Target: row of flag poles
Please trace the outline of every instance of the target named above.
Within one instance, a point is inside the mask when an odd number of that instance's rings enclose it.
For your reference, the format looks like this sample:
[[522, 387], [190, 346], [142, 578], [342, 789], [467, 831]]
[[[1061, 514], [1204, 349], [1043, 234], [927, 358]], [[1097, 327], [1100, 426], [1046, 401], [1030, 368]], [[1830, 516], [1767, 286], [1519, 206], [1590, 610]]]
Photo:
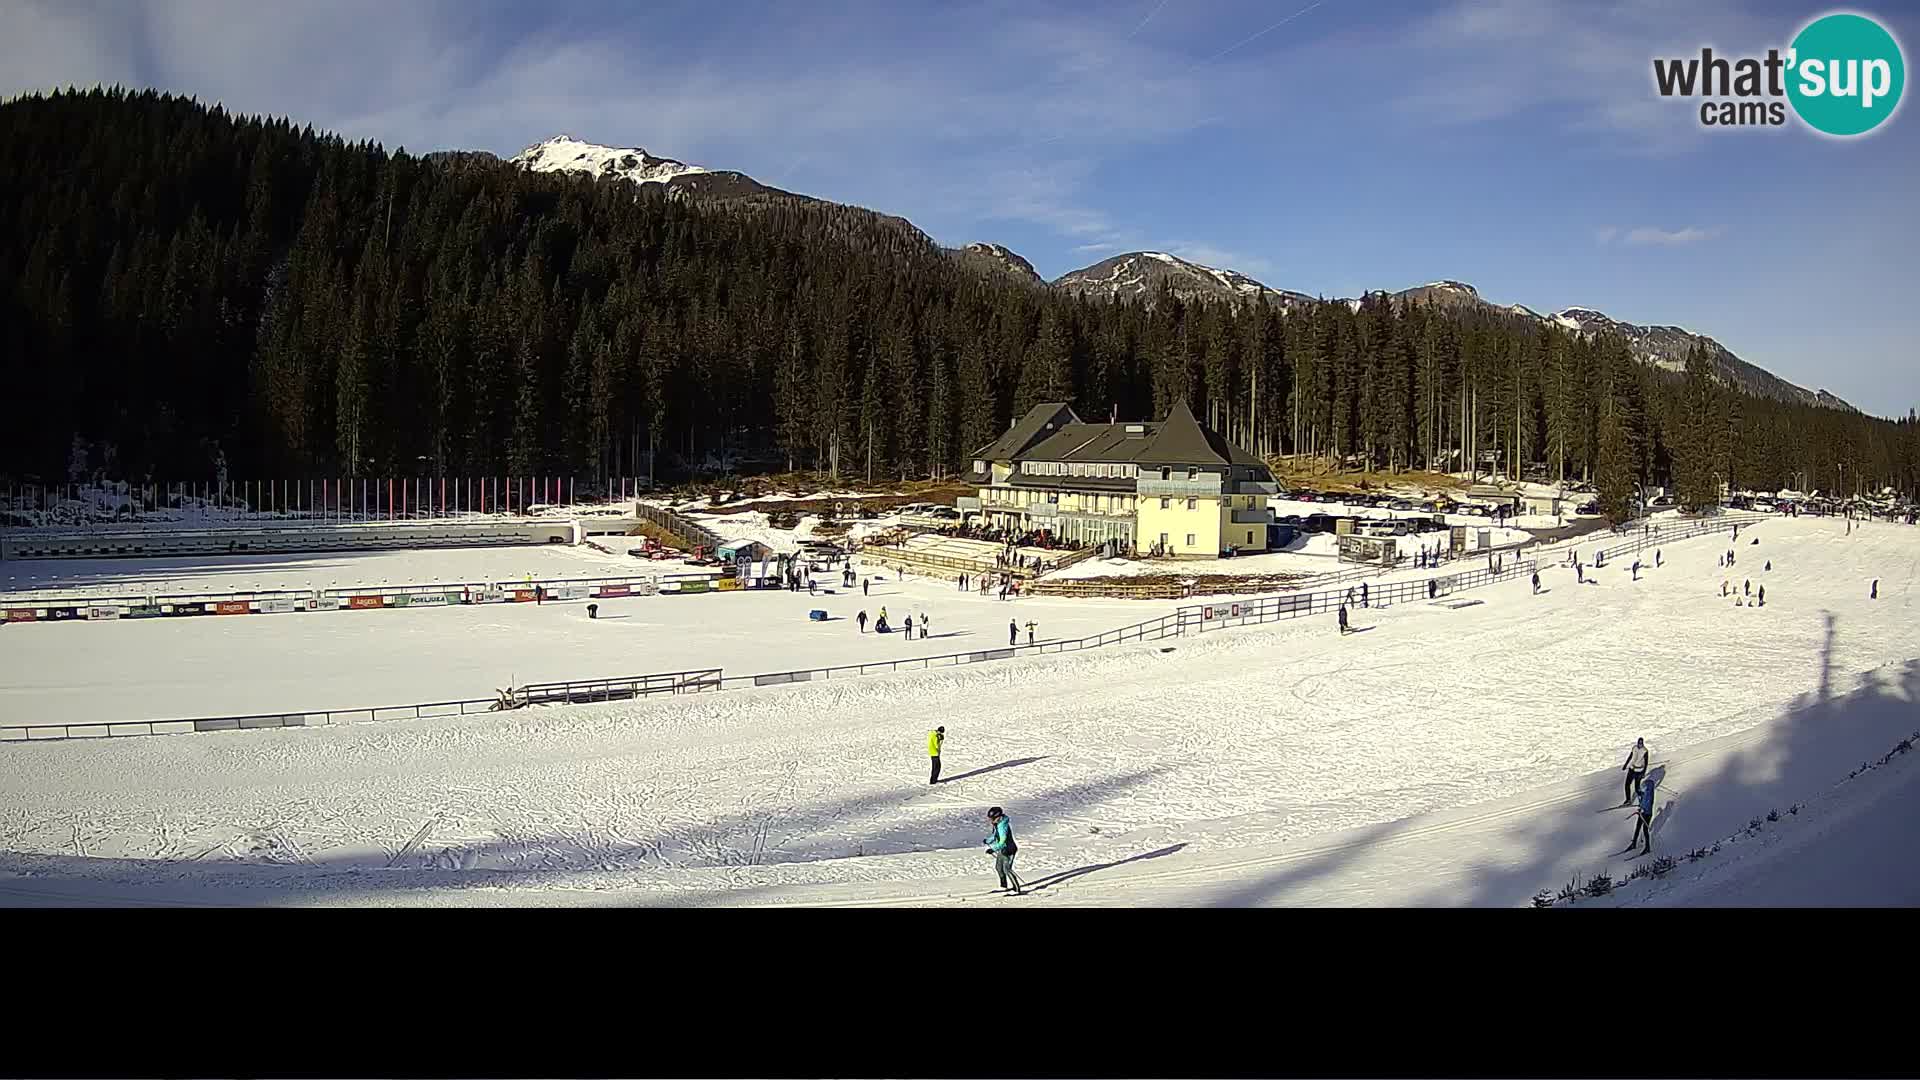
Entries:
[[[350, 478], [148, 484], [6, 484], [4, 510], [45, 511], [60, 503], [75, 502], [117, 515], [131, 495], [133, 517], [147, 510], [183, 509], [212, 519], [236, 510], [242, 518], [291, 515], [339, 521], [371, 521], [478, 513], [524, 513], [531, 506], [578, 505], [579, 491], [576, 478], [509, 476], [476, 477]], [[643, 482], [637, 478], [608, 479], [607, 498], [624, 501], [638, 496]]]

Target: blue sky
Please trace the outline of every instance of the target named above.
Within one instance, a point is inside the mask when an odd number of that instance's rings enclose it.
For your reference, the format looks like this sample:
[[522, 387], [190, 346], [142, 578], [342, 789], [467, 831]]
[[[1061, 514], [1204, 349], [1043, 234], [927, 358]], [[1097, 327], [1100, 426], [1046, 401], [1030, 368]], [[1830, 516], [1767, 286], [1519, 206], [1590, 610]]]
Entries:
[[[1492, 300], [1548, 311], [1578, 304], [1638, 322], [1673, 323], [1714, 336], [1752, 362], [1885, 415], [1920, 404], [1920, 210], [1920, 120], [1910, 105], [1873, 136], [1842, 143], [1800, 130], [1704, 131], [1693, 107], [1653, 94], [1650, 58], [1717, 50], [1747, 54], [1782, 45], [1823, 6], [1804, 3], [1644, 0], [1118, 0], [1102, 3], [505, 2], [436, 0], [288, 4], [209, 0], [12, 0], [0, 10], [0, 94], [97, 81], [160, 87], [409, 149], [482, 148], [505, 155], [559, 132], [749, 174], [781, 187], [903, 214], [945, 244], [992, 240], [1024, 253], [1047, 278], [1126, 250], [1159, 249], [1252, 274], [1274, 286], [1333, 296], [1455, 277]], [[1891, 27], [1913, 57], [1920, 12], [1907, 0], [1859, 7]]]

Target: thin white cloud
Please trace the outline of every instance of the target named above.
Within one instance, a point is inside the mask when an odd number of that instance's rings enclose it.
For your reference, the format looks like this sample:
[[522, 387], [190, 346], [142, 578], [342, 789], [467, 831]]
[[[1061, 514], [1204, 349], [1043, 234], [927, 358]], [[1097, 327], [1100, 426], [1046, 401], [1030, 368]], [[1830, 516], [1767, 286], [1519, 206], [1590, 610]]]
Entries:
[[1605, 226], [1595, 230], [1594, 236], [1597, 244], [1604, 246], [1612, 242], [1620, 231], [1614, 226]]
[[1596, 139], [1608, 148], [1663, 154], [1701, 147], [1706, 133], [1692, 110], [1657, 96], [1651, 86], [1651, 60], [1658, 55], [1684, 55], [1710, 43], [1721, 49], [1762, 48], [1790, 29], [1731, 0], [1703, 0], [1683, 5], [1645, 0], [1454, 0], [1427, 18], [1411, 24], [1399, 46], [1418, 53], [1420, 76], [1402, 89], [1397, 105], [1406, 113], [1432, 123], [1477, 123], [1538, 113], [1563, 134]]
[[1691, 226], [1670, 230], [1646, 226], [1634, 228], [1626, 233], [1623, 242], [1629, 246], [1651, 246], [1674, 247], [1691, 245], [1715, 238], [1720, 233], [1720, 229]]

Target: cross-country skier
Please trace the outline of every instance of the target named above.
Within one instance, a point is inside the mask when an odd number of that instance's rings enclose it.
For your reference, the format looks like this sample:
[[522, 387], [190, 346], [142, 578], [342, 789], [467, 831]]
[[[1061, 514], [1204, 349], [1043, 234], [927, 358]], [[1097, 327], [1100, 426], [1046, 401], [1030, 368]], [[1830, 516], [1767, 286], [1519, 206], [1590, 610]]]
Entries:
[[1343, 636], [1349, 632], [1348, 617], [1348, 610], [1346, 605], [1342, 604], [1338, 610], [1338, 619], [1339, 631]]
[[598, 604], [589, 603], [586, 607], [589, 619], [597, 619]]
[[1870, 590], [1870, 599], [1877, 599], [1877, 594], [1878, 580], [1876, 577], [1872, 582]]
[[1723, 578], [1722, 587], [1722, 595], [1724, 599], [1729, 593], [1728, 581]]
[[1360, 593], [1360, 603], [1362, 607], [1367, 607], [1369, 593], [1367, 583], [1363, 582], [1359, 585]]
[[1638, 572], [1641, 566], [1640, 560], [1636, 559], [1631, 566], [1633, 580], [1637, 582]]
[[1757, 598], [1758, 606], [1764, 606], [1765, 600], [1765, 588], [1763, 583], [1759, 588]]
[[1009, 645], [1013, 646], [1017, 644], [1018, 632], [1017, 622], [1010, 619], [1009, 626]]
[[931, 761], [930, 785], [937, 784], [941, 769], [941, 753], [944, 740], [944, 726], [940, 726], [929, 732], [928, 743], [928, 749]]
[[1644, 737], [1639, 737], [1620, 768], [1627, 773], [1621, 806], [1629, 805], [1635, 797], [1639, 794], [1648, 765], [1649, 752], [1644, 742]]
[[862, 590], [864, 596], [870, 595], [870, 580], [863, 577], [861, 583]]
[[857, 616], [857, 621], [861, 633], [865, 633], [868, 620], [868, 614], [862, 609]]
[[1532, 575], [1531, 579], [1532, 591], [1534, 595], [1538, 595], [1540, 588], [1540, 581], [1538, 572], [1536, 570]]
[[1660, 549], [1656, 549], [1656, 568], [1659, 568], [1662, 564], [1662, 554]]
[[1751, 579], [1746, 579], [1743, 583], [1743, 596], [1748, 596], [1749, 598], [1752, 594]]
[[1013, 865], [1018, 850], [1010, 820], [1000, 807], [996, 806], [989, 809], [987, 816], [992, 832], [985, 840], [986, 850], [994, 855], [994, 866], [1000, 882], [1000, 890], [1011, 890], [1011, 895], [1022, 895], [1022, 887]]
[[1654, 785], [1649, 783], [1642, 786], [1638, 794], [1638, 806], [1635, 817], [1636, 819], [1635, 832], [1628, 846], [1630, 850], [1634, 843], [1643, 843], [1642, 854], [1650, 854], [1651, 836], [1651, 823], [1653, 815]]
[[1770, 572], [1771, 568], [1771, 563], [1769, 559], [1764, 566], [1764, 571]]

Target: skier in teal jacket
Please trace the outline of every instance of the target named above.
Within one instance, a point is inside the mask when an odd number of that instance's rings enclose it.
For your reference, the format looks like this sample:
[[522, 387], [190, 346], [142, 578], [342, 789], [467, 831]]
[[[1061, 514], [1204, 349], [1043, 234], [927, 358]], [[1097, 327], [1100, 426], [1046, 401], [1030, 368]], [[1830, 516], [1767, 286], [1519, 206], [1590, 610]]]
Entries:
[[999, 806], [989, 809], [987, 816], [993, 831], [985, 840], [987, 850], [994, 855], [994, 863], [1002, 891], [1010, 888], [1012, 895], [1022, 895], [1021, 883], [1013, 868], [1014, 858], [1018, 850], [1010, 820]]

